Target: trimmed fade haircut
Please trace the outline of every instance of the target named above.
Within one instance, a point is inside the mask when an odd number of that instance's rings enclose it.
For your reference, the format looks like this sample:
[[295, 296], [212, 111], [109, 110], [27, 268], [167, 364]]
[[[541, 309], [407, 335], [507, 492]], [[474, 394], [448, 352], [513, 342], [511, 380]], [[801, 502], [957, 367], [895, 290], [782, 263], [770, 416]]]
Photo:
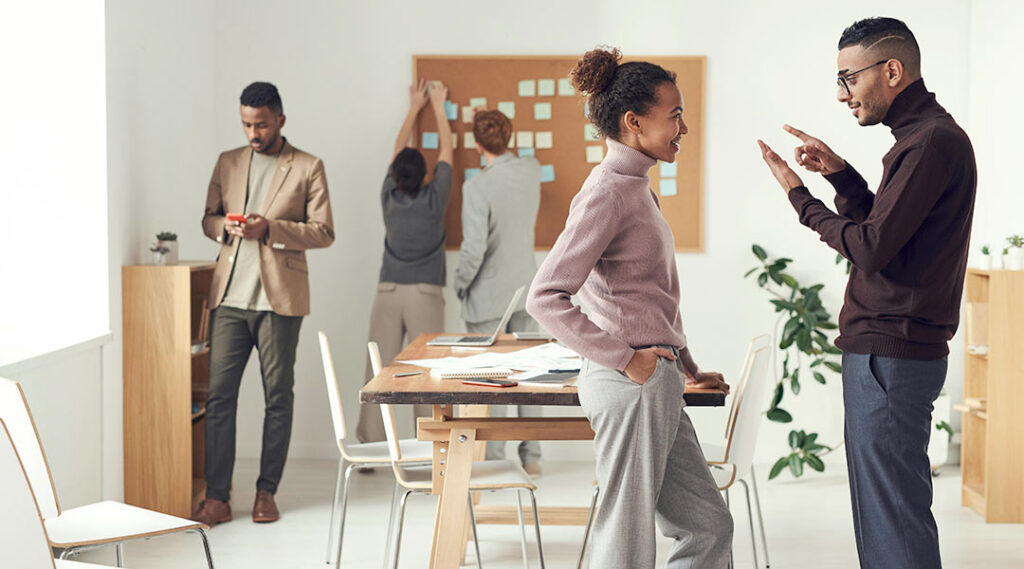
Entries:
[[902, 63], [908, 75], [921, 76], [921, 54], [915, 36], [904, 22], [895, 18], [877, 17], [864, 19], [855, 22], [844, 30], [838, 43], [838, 50], [853, 46], [859, 46], [875, 54], [880, 58], [897, 59]]
[[282, 101], [276, 86], [268, 82], [253, 82], [242, 91], [240, 98], [240, 103], [245, 106], [256, 108], [267, 106], [274, 114], [282, 114], [283, 110], [283, 106]]

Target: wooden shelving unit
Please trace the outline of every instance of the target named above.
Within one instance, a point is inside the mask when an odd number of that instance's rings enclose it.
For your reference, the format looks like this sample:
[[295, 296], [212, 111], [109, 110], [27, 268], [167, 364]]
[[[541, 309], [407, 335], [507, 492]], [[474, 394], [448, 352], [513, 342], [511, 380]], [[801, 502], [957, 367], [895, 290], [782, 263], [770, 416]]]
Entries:
[[209, 262], [184, 262], [174, 265], [142, 265], [122, 267], [123, 349], [124, 494], [126, 503], [186, 518], [205, 490], [203, 478], [204, 407], [209, 384], [209, 347], [193, 351], [192, 345], [203, 339], [207, 297], [215, 265]]
[[[1024, 414], [1019, 407], [1024, 401], [1024, 271], [980, 270], [970, 269], [966, 278], [965, 322], [967, 341], [964, 380], [964, 402], [954, 406], [963, 413], [962, 440], [962, 504], [975, 510], [989, 522], [1024, 523], [1024, 453], [1020, 444], [1024, 437]], [[976, 353], [978, 345], [988, 345], [987, 353]]]

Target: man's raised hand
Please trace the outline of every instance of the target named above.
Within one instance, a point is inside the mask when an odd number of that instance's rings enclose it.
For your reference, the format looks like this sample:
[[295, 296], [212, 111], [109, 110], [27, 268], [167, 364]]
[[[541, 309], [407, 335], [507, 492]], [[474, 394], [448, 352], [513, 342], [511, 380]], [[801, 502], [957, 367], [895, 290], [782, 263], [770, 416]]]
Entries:
[[784, 130], [799, 139], [803, 143], [795, 148], [795, 158], [797, 163], [808, 171], [828, 175], [840, 171], [846, 167], [845, 161], [834, 152], [821, 140], [809, 135], [798, 129], [787, 124], [783, 126]]

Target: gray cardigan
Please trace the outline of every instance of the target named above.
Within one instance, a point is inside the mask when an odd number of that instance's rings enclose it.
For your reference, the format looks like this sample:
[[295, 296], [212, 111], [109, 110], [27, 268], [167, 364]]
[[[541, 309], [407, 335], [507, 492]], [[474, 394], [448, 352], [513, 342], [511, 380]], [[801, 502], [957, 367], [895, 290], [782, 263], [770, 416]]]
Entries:
[[444, 286], [446, 281], [444, 216], [449, 200], [452, 181], [452, 166], [446, 162], [439, 162], [435, 167], [432, 179], [415, 194], [409, 194], [399, 189], [396, 181], [389, 174], [384, 181], [381, 195], [383, 216], [386, 232], [380, 282], [394, 282], [400, 284], [432, 284]]

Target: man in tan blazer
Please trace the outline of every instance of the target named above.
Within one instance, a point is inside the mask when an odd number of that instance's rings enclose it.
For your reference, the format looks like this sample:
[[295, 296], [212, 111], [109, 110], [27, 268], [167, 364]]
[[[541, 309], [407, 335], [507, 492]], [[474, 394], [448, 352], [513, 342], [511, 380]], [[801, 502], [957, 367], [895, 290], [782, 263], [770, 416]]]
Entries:
[[273, 522], [280, 518], [274, 497], [284, 468], [291, 432], [295, 357], [302, 317], [310, 312], [306, 249], [330, 246], [334, 239], [332, 215], [323, 162], [291, 145], [280, 133], [286, 119], [276, 86], [258, 81], [248, 86], [241, 94], [241, 119], [249, 145], [220, 154], [210, 181], [202, 225], [206, 235], [222, 245], [210, 289], [209, 307], [213, 310], [210, 343], [210, 383], [206, 411], [205, 463], [206, 497], [191, 517], [210, 526], [232, 519], [229, 501], [235, 454], [237, 400], [241, 376], [254, 346], [259, 355], [266, 404], [260, 472], [252, 517], [255, 522]]

